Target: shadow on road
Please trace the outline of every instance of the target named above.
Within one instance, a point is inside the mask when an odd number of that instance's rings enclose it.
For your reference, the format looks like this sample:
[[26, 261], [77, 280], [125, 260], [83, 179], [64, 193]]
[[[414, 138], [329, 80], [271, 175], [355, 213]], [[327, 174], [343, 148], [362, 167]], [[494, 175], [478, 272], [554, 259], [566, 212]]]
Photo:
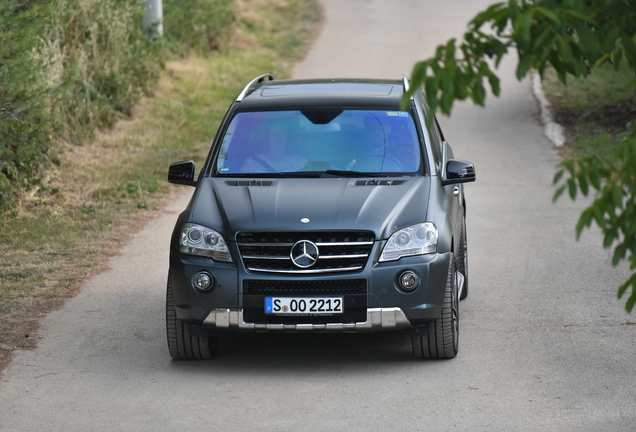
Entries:
[[331, 374], [339, 372], [355, 373], [357, 371], [366, 374], [372, 372], [387, 373], [386, 364], [396, 366], [403, 365], [412, 367], [414, 362], [427, 363], [416, 360], [412, 355], [409, 334], [397, 332], [361, 334], [240, 334], [222, 335], [219, 339], [219, 346], [217, 357], [212, 361], [194, 362], [171, 361], [170, 368], [191, 372], [232, 372], [264, 374], [291, 374], [322, 373]]

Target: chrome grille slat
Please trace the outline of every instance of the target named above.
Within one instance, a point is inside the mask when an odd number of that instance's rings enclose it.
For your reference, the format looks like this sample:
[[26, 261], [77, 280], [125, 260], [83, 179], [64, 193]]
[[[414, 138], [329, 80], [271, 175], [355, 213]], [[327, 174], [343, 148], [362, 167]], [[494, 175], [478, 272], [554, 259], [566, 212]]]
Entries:
[[239, 247], [270, 247], [292, 247], [294, 243], [250, 243], [240, 242], [238, 243]]
[[337, 243], [339, 242], [335, 242], [333, 243], [316, 243], [316, 245], [320, 247], [323, 246], [360, 246], [371, 245], [375, 242], [343, 242]]
[[[375, 241], [373, 232], [356, 231], [352, 232], [335, 232], [262, 232], [238, 233], [236, 239], [245, 267], [250, 271], [258, 272], [292, 274], [312, 274], [359, 271], [365, 267]], [[305, 269], [297, 267], [293, 262], [290, 255], [292, 247], [301, 240], [306, 240], [315, 244], [319, 250], [319, 256], [315, 265]]]
[[281, 256], [261, 255], [244, 255], [243, 258], [246, 259], [264, 259], [283, 260], [290, 260], [292, 259], [288, 256]]
[[357, 254], [353, 255], [324, 255], [326, 256], [321, 255], [318, 260], [325, 259], [349, 259], [364, 258], [368, 257], [368, 254]]
[[[330, 255], [320, 256], [318, 260], [325, 259], [347, 259], [364, 258], [368, 257], [368, 254], [356, 254], [354, 255]], [[283, 256], [261, 255], [244, 255], [243, 258], [246, 259], [263, 259], [284, 260], [291, 260], [290, 256]]]
[[253, 267], [248, 267], [248, 270], [253, 271], [265, 272], [270, 273], [295, 274], [310, 274], [329, 273], [349, 271], [355, 271], [359, 270], [363, 268], [363, 266], [358, 266], [354, 267], [344, 268], [326, 269], [322, 269], [314, 270], [309, 269], [303, 270], [275, 270]]

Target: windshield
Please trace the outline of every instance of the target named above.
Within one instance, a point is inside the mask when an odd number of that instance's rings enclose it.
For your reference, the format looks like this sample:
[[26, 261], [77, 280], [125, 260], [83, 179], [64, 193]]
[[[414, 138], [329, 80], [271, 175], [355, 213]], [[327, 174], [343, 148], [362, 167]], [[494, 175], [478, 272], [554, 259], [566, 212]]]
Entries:
[[237, 174], [247, 175], [251, 174], [305, 172], [342, 173], [388, 173], [398, 175], [412, 175], [419, 172], [421, 155], [417, 133], [410, 113], [401, 111], [313, 109], [312, 110], [292, 111], [241, 112], [234, 117], [225, 134], [216, 164], [217, 173], [222, 175]]

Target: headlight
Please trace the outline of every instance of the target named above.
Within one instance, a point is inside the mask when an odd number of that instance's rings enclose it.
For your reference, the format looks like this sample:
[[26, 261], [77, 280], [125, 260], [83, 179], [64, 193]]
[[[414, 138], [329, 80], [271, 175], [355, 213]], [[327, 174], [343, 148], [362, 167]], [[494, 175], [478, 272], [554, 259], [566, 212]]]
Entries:
[[429, 221], [425, 223], [414, 225], [395, 232], [389, 239], [383, 250], [379, 260], [381, 262], [397, 260], [402, 257], [432, 253], [436, 252], [438, 240], [438, 231], [435, 225]]
[[200, 225], [188, 223], [184, 225], [181, 232], [180, 245], [180, 252], [185, 254], [205, 256], [213, 259], [217, 261], [233, 262], [228, 248], [221, 234], [214, 230]]

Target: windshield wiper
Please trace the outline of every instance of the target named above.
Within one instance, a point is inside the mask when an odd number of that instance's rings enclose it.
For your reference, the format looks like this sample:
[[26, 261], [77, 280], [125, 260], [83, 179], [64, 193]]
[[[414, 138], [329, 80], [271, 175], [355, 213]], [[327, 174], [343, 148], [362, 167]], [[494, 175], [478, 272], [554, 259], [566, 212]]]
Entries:
[[255, 178], [283, 178], [287, 177], [294, 178], [319, 178], [324, 174], [345, 177], [385, 177], [390, 176], [386, 173], [369, 173], [356, 171], [340, 170], [326, 170], [324, 171], [301, 171], [279, 172], [249, 173], [236, 173], [219, 175], [219, 177], [232, 177]]
[[379, 175], [376, 173], [368, 173], [356, 171], [338, 170], [327, 170], [323, 173], [344, 177], [384, 177], [387, 175]]
[[311, 178], [319, 178], [321, 173], [313, 172], [301, 172], [274, 172], [252, 173], [236, 173], [217, 175], [219, 177], [228, 177], [251, 178], [275, 178], [288, 177]]
[[314, 171], [294, 171], [290, 172], [284, 172], [278, 173], [278, 176], [285, 177], [289, 177], [310, 178], [319, 178], [320, 174]]

